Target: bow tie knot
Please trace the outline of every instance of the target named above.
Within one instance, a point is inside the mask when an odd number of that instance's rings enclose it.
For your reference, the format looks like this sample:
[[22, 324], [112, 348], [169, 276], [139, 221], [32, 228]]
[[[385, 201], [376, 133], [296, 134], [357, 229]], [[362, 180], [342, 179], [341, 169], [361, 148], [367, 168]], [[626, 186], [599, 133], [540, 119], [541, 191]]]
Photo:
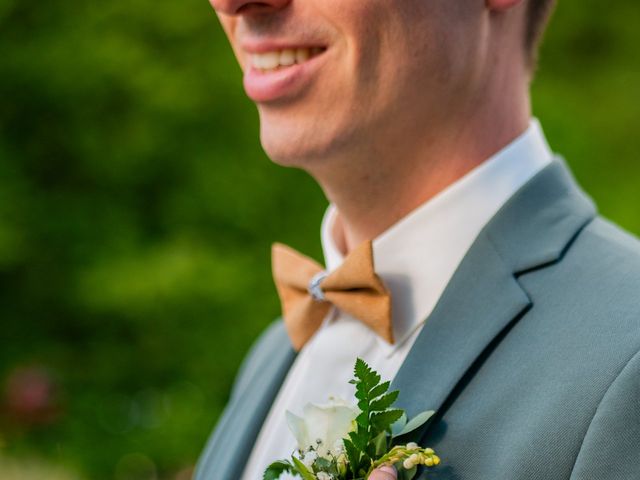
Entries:
[[326, 301], [325, 295], [321, 285], [322, 281], [329, 275], [325, 270], [317, 273], [313, 276], [309, 282], [307, 289], [312, 298], [317, 301]]
[[273, 276], [282, 305], [284, 321], [295, 350], [299, 351], [318, 329], [329, 312], [332, 305], [361, 321], [389, 343], [394, 342], [391, 320], [391, 299], [388, 291], [374, 270], [372, 244], [368, 240], [356, 248], [346, 257], [342, 265], [333, 271], [327, 272], [315, 261], [282, 244], [274, 244], [272, 250]]

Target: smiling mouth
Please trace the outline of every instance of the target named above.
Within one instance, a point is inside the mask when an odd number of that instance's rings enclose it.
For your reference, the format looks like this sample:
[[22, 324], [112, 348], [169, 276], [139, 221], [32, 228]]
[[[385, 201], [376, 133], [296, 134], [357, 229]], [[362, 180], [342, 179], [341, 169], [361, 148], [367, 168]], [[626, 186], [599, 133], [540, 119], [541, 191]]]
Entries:
[[297, 64], [301, 64], [321, 54], [326, 51], [326, 47], [302, 47], [298, 48], [289, 48], [276, 50], [260, 53], [253, 53], [249, 55], [249, 62], [252, 68], [261, 73], [269, 73], [287, 68]]

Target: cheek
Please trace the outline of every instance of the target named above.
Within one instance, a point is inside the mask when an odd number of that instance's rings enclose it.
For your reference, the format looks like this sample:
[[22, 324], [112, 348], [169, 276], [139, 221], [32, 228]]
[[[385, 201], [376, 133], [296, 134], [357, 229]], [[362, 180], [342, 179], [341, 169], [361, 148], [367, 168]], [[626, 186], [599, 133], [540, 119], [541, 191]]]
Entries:
[[421, 99], [437, 102], [439, 97], [447, 95], [457, 88], [456, 83], [466, 76], [465, 71], [470, 68], [469, 55], [474, 49], [472, 37], [475, 26], [469, 17], [476, 12], [471, 13], [469, 8], [457, 3], [466, 4], [466, 0], [460, 2], [448, 0], [375, 1], [384, 5], [383, 17], [379, 21], [385, 28], [379, 32], [377, 41], [380, 70], [375, 72], [382, 83], [381, 87], [399, 94], [411, 102]]
[[221, 25], [227, 34], [229, 34], [230, 30], [231, 30], [232, 26], [235, 22], [236, 21], [234, 17], [215, 11], [216, 15]]
[[369, 95], [389, 73], [390, 61], [394, 60], [393, 49], [393, 40], [398, 34], [396, 11], [397, 7], [392, 6], [393, 2], [400, 2], [404, 0], [323, 0], [322, 11], [327, 20], [332, 23], [337, 33], [336, 53], [340, 63], [336, 63], [335, 80], [344, 84], [341, 88], [343, 96], [362, 94], [365, 90]]
[[[348, 8], [343, 8], [336, 20], [341, 31], [341, 37], [344, 43], [341, 54], [346, 76], [345, 83], [351, 87], [351, 95], [362, 99], [359, 105], [373, 115], [375, 110], [388, 108], [388, 104], [395, 102], [402, 96], [406, 97], [412, 93], [407, 90], [415, 87], [417, 75], [423, 76], [434, 70], [433, 66], [433, 33], [429, 27], [426, 14], [413, 6], [418, 1], [404, 0], [374, 0], [350, 1], [340, 0]], [[429, 4], [428, 0], [420, 3]]]
[[333, 21], [339, 31], [344, 49], [344, 60], [355, 70], [354, 74], [361, 82], [369, 83], [405, 75], [419, 66], [426, 69], [429, 64], [437, 60], [436, 55], [441, 52], [446, 42], [439, 39], [447, 34], [443, 22], [434, 20], [442, 17], [437, 9], [438, 0], [324, 0], [326, 16], [333, 14]]
[[217, 16], [222, 27], [229, 41], [234, 49], [235, 51], [235, 35], [237, 22], [237, 18], [216, 12]]

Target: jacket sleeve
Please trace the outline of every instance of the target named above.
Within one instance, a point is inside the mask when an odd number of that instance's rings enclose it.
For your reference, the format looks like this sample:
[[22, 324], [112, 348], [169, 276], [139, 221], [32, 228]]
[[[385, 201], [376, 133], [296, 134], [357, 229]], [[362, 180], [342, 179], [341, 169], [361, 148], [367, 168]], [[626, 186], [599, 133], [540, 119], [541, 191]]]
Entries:
[[570, 480], [640, 480], [640, 351], [628, 363], [608, 389], [596, 411], [583, 442], [571, 475]]

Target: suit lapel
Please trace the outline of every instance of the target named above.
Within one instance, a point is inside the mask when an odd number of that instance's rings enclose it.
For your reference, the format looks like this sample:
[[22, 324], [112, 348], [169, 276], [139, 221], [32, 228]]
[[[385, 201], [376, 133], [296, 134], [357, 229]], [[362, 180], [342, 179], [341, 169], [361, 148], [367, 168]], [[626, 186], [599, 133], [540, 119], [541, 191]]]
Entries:
[[251, 377], [242, 383], [240, 391], [234, 392], [232, 399], [207, 446], [196, 471], [195, 480], [239, 480], [246, 463], [248, 452], [251, 452], [261, 427], [295, 357], [295, 353], [283, 328], [280, 324], [263, 347], [261, 352], [257, 352], [258, 359], [244, 372]]
[[532, 304], [530, 300], [520, 287], [491, 244], [484, 239], [478, 239], [473, 252], [461, 265], [432, 313], [393, 382], [392, 387], [401, 391], [397, 404], [405, 410], [410, 418], [425, 410], [434, 410], [438, 411], [458, 382], [469, 368], [496, 336]]
[[[426, 410], [436, 410], [440, 415], [445, 402], [473, 365], [491, 352], [493, 343], [499, 341], [533, 304], [531, 300], [518, 282], [518, 277], [528, 271], [546, 266], [558, 261], [582, 227], [594, 217], [595, 210], [590, 200], [579, 190], [563, 161], [559, 158], [533, 178], [510, 200], [483, 230], [461, 263], [420, 334], [393, 382], [392, 387], [401, 391], [397, 406], [406, 410], [409, 417]], [[411, 436], [419, 439], [428, 426]]]

